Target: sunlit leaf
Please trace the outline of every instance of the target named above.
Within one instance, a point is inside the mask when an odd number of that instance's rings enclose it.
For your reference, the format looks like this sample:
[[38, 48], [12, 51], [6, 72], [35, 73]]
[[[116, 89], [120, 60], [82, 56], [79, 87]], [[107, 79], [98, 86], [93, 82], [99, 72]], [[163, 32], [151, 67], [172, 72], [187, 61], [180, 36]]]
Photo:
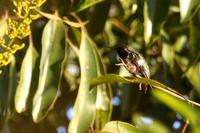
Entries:
[[200, 63], [192, 64], [190, 66], [189, 61], [189, 59], [185, 57], [177, 56], [176, 55], [176, 60], [183, 72], [184, 70], [185, 72], [185, 74], [189, 82], [193, 85], [196, 90], [200, 93], [200, 83], [199, 85], [200, 77]]
[[38, 54], [33, 45], [33, 43], [31, 39], [30, 40], [29, 46], [28, 48], [24, 58], [21, 66], [20, 79], [19, 83], [16, 90], [15, 97], [15, 107], [17, 112], [20, 113], [24, 112], [26, 109], [28, 97], [30, 92], [30, 88], [32, 80], [36, 80], [37, 79], [32, 79], [33, 70], [35, 66], [35, 64], [38, 58]]
[[144, 39], [146, 43], [150, 43], [149, 42], [153, 33], [158, 34], [160, 30], [161, 24], [166, 16], [167, 15], [170, 2], [170, 0], [145, 0], [144, 7]]
[[107, 20], [105, 26], [105, 32], [108, 38], [110, 46], [111, 46], [115, 45], [117, 41], [116, 37], [112, 31], [112, 21], [111, 20]]
[[7, 32], [8, 28], [7, 20], [7, 16], [3, 16], [5, 17], [1, 18], [0, 23], [0, 30], [1, 28], [0, 33], [0, 37], [1, 37]]
[[196, 14], [190, 21], [189, 29], [190, 31], [189, 44], [191, 61], [195, 61], [198, 57], [199, 59], [200, 53], [200, 44], [199, 46], [200, 38], [200, 24], [199, 13], [196, 13]]
[[200, 95], [200, 82], [199, 84], [200, 78], [200, 63], [197, 64], [193, 65], [192, 65], [187, 72], [186, 75], [191, 84], [196, 88]]
[[136, 4], [138, 4], [136, 0], [127, 0], [129, 1], [125, 0], [121, 0], [118, 2], [120, 2], [123, 8], [125, 18], [127, 18], [131, 15], [135, 13], [138, 7], [138, 5]]
[[184, 22], [190, 19], [192, 15], [193, 8], [199, 3], [199, 0], [179, 0], [180, 11], [181, 21], [182, 22]]
[[58, 94], [60, 86], [60, 82], [62, 70], [62, 62], [65, 56], [65, 46], [64, 39], [65, 35], [64, 26], [62, 22], [55, 20], [50, 20], [46, 25], [43, 32], [42, 39], [42, 48], [40, 64], [40, 70], [38, 87], [33, 101], [33, 108], [32, 112], [33, 120], [36, 122], [38, 122], [45, 117], [54, 104]]
[[75, 114], [71, 121], [69, 125], [69, 133], [75, 133], [88, 132], [89, 128], [91, 123], [94, 118], [95, 112], [95, 107], [96, 93], [95, 91], [91, 92], [89, 92], [89, 83], [87, 83], [91, 81], [91, 79], [97, 76], [97, 72], [95, 56], [93, 52], [93, 48], [92, 48], [87, 36], [85, 32], [82, 32], [80, 48], [80, 54], [79, 54], [81, 58], [80, 59], [81, 75], [81, 79], [78, 93], [74, 107], [74, 114]]
[[79, 12], [90, 7], [95, 5], [96, 4], [100, 3], [101, 2], [105, 0], [94, 0], [96, 1], [92, 0], [80, 0], [78, 4], [75, 8], [75, 11], [78, 12]]
[[133, 115], [133, 120], [136, 126], [140, 132], [151, 133], [159, 132], [162, 133], [169, 133], [169, 131], [164, 125], [157, 121], [152, 119], [152, 118], [140, 115], [141, 114], [137, 114]]
[[184, 46], [187, 42], [187, 36], [183, 35], [179, 37], [176, 41], [174, 45], [174, 47], [175, 51], [179, 53], [183, 50]]
[[123, 32], [127, 35], [129, 35], [129, 29], [123, 22], [122, 23], [120, 19], [112, 18], [110, 19], [112, 24], [113, 25]]
[[117, 121], [110, 121], [112, 122], [108, 122], [103, 128], [100, 132], [101, 133], [137, 133], [137, 132], [139, 133], [139, 130], [137, 128], [130, 124], [125, 122]]
[[8, 92], [7, 96], [8, 95], [6, 103], [7, 104], [6, 109], [6, 117], [8, 120], [11, 116], [14, 110], [14, 97], [15, 91], [17, 84], [17, 80], [16, 65], [16, 60], [14, 56], [12, 56], [11, 61], [11, 63], [9, 65], [9, 77], [8, 81], [9, 80], [8, 88]]
[[176, 57], [175, 57], [178, 64], [182, 70], [182, 71], [186, 71], [187, 67], [189, 63], [189, 61], [187, 57], [180, 56], [176, 55]]
[[182, 101], [181, 101], [178, 99], [174, 97], [162, 92], [158, 90], [155, 90], [153, 93], [154, 96], [159, 100], [175, 111], [183, 116], [191, 122], [194, 132], [199, 132], [200, 130], [199, 126], [200, 122], [200, 119], [199, 121], [198, 117], [200, 114], [199, 110], [195, 107]]
[[[96, 117], [101, 116], [100, 118], [101, 118], [98, 124], [104, 123], [108, 121], [110, 117], [110, 102], [109, 100], [106, 92], [107, 90], [105, 85], [101, 85], [97, 87], [97, 90], [92, 90], [90, 93], [90, 81], [94, 78], [103, 73], [104, 73], [104, 69], [103, 65], [101, 61], [101, 58], [98, 53], [96, 47], [94, 43], [88, 35], [85, 30], [82, 29], [82, 33], [80, 51], [80, 56], [81, 76], [81, 81], [80, 83], [78, 95], [75, 104], [74, 109], [74, 114], [76, 114], [71, 121], [69, 127], [69, 132], [71, 133], [88, 132], [91, 125], [95, 118], [96, 113]], [[98, 113], [98, 109], [101, 111], [99, 115]], [[104, 110], [108, 112], [104, 114]], [[101, 119], [102, 119], [104, 120], [102, 122]]]
[[[111, 119], [112, 107], [111, 99], [112, 95], [111, 88], [109, 84], [101, 84], [103, 85], [98, 85], [97, 88], [96, 105], [96, 114], [95, 125], [97, 128], [97, 130], [102, 128], [105, 124], [106, 123]], [[100, 76], [106, 74], [105, 65], [103, 63], [101, 55], [99, 54], [95, 43], [89, 37], [91, 44], [92, 44], [95, 55], [96, 60], [97, 64], [97, 76]]]
[[162, 57], [163, 57], [165, 62], [172, 68], [174, 65], [174, 59], [175, 53], [173, 45], [171, 44], [168, 36], [163, 30], [161, 33], [162, 50]]

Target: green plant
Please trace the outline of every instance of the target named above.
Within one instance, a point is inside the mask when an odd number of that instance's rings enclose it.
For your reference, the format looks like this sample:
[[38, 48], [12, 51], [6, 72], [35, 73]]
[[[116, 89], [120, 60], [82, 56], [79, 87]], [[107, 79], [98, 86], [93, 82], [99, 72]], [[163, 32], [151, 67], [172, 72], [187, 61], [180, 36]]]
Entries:
[[[3, 70], [0, 76], [0, 123], [2, 131], [16, 132], [16, 126], [18, 132], [55, 132], [62, 126], [71, 133], [94, 132], [153, 132], [199, 132], [199, 110], [200, 104], [194, 101], [199, 101], [199, 97], [200, 87], [199, 83], [200, 79], [199, 63], [200, 51], [199, 39], [200, 33], [199, 0], [190, 0], [186, 3], [182, 0], [178, 2], [166, 0], [124, 0], [116, 1], [105, 0], [55, 1], [35, 0], [15, 1], [11, 1], [14, 4], [16, 16], [8, 15], [1, 20], [0, 25], [3, 29], [0, 35], [0, 68]], [[150, 79], [134, 77], [122, 67], [116, 66], [118, 54], [114, 48], [120, 44], [124, 44], [134, 49], [143, 55], [149, 65], [151, 73]], [[139, 90], [139, 84], [148, 84], [149, 88], [146, 93]], [[66, 114], [72, 107], [74, 114], [72, 118]], [[174, 126], [177, 122], [179, 126]], [[116, 99], [119, 101], [114, 103]]]
[[[2, 49], [3, 52], [0, 53], [0, 67], [2, 67], [7, 65], [10, 63], [12, 55], [16, 53], [16, 51], [17, 51], [23, 48], [25, 44], [17, 44], [16, 41], [18, 39], [22, 39], [29, 35], [30, 33], [30, 26], [31, 22], [39, 17], [39, 14], [32, 11], [35, 9], [41, 6], [45, 1], [46, 0], [42, 0], [28, 1], [29, 0], [21, 1], [16, 1], [14, 0], [13, 3], [15, 7], [14, 11], [18, 18], [17, 19], [19, 20], [16, 20], [12, 19], [7, 16], [5, 16], [6, 21], [7, 20], [7, 28], [4, 28], [0, 37], [0, 45]], [[5, 23], [6, 23], [6, 22], [2, 22], [2, 24]], [[6, 26], [6, 24], [3, 25]]]

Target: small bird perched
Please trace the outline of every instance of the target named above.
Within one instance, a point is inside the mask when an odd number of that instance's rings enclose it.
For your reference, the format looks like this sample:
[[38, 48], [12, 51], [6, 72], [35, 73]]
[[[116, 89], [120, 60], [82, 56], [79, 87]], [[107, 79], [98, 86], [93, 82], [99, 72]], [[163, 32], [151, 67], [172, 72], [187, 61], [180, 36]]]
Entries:
[[[129, 72], [137, 77], [151, 78], [150, 77], [150, 73], [149, 68], [146, 61], [145, 60], [142, 55], [135, 51], [133, 51], [129, 50], [126, 46], [118, 46], [116, 49], [117, 52], [119, 56], [120, 62], [119, 64], [115, 64], [117, 65], [124, 66]], [[145, 93], [147, 90], [147, 86], [148, 85], [144, 84]], [[140, 84], [140, 91], [142, 88], [142, 84]]]

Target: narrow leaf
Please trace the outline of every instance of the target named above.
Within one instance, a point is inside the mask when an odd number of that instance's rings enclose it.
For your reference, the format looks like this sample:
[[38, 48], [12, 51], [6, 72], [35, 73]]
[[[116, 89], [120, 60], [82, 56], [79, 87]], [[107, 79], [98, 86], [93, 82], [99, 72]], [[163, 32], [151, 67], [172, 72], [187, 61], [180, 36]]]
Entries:
[[189, 54], [191, 58], [191, 61], [193, 61], [197, 59], [198, 57], [199, 59], [198, 55], [199, 57], [200, 55], [197, 54], [200, 54], [200, 44], [199, 46], [200, 38], [200, 22], [199, 15], [200, 13], [198, 13], [200, 12], [196, 13], [194, 17], [190, 20], [189, 27], [190, 32], [189, 41], [190, 54]]
[[111, 1], [109, 0], [105, 1], [102, 1], [104, 2], [100, 3], [94, 7], [94, 11], [91, 14], [91, 16], [89, 20], [90, 23], [88, 23], [88, 31], [91, 36], [94, 36], [98, 34], [103, 31], [105, 24], [105, 23], [107, 19], [111, 3]]
[[75, 8], [75, 11], [78, 12], [79, 12], [88, 8], [95, 5], [96, 4], [100, 3], [101, 2], [105, 0], [94, 0], [96, 1], [92, 0], [80, 0], [78, 4]]
[[191, 66], [187, 72], [186, 75], [189, 81], [199, 93], [200, 95], [200, 82], [199, 84], [200, 78], [200, 63], [198, 63], [196, 64]]
[[7, 100], [6, 105], [7, 103], [6, 114], [6, 119], [8, 120], [11, 116], [14, 111], [14, 96], [17, 84], [17, 79], [16, 64], [16, 60], [14, 56], [12, 56], [11, 59], [11, 63], [9, 65], [9, 80], [8, 78], [9, 82], [8, 86], [7, 90], [8, 88]]
[[199, 117], [200, 113], [197, 108], [192, 106], [192, 105], [185, 103], [176, 98], [169, 95], [158, 90], [155, 90], [153, 93], [154, 96], [159, 100], [178, 113], [179, 113], [184, 116], [184, 117], [190, 121], [193, 127], [194, 132], [200, 132], [200, 130], [199, 126], [200, 122]]
[[8, 92], [8, 88], [7, 90], [9, 82], [9, 77], [8, 79], [9, 73], [8, 68], [5, 68], [3, 73], [1, 74], [0, 79], [0, 115], [2, 119], [4, 113], [5, 113], [6, 106], [6, 102], [8, 95], [7, 96]]
[[[86, 29], [82, 29], [81, 45], [80, 50], [80, 56], [81, 76], [81, 80], [79, 88], [78, 96], [77, 96], [74, 108], [74, 113], [76, 114], [70, 123], [69, 128], [69, 132], [72, 133], [78, 133], [87, 132], [89, 131], [89, 127], [93, 125], [95, 123], [96, 128], [100, 127], [110, 119], [111, 107], [109, 96], [107, 88], [111, 89], [104, 85], [97, 86], [97, 90], [94, 90], [90, 91], [90, 83], [92, 79], [105, 73], [105, 70], [101, 60], [101, 58], [97, 50], [96, 45], [89, 36], [85, 30]], [[98, 117], [97, 124], [95, 121]]]
[[191, 18], [193, 9], [199, 2], [199, 0], [179, 0], [180, 12], [181, 22], [185, 22]]
[[88, 132], [91, 123], [94, 118], [95, 112], [95, 105], [96, 95], [96, 91], [90, 92], [89, 91], [89, 84], [92, 78], [96, 77], [97, 75], [97, 66], [95, 58], [95, 54], [93, 51], [93, 49], [85, 32], [82, 31], [81, 41], [80, 48], [80, 57], [81, 57], [79, 61], [80, 61], [81, 73], [81, 79], [78, 93], [74, 107], [74, 114], [75, 114], [69, 125], [69, 128], [68, 132], [71, 133], [77, 133]]
[[163, 124], [158, 121], [151, 118], [152, 117], [143, 116], [139, 114], [135, 113], [137, 114], [135, 114], [132, 116], [134, 123], [140, 132], [141, 133], [153, 133], [157, 132], [162, 133], [170, 133], [170, 132]]
[[20, 113], [24, 112], [26, 110], [26, 106], [28, 98], [30, 92], [30, 88], [32, 80], [36, 80], [37, 79], [32, 79], [32, 73], [36, 63], [36, 61], [38, 58], [38, 54], [33, 45], [33, 43], [31, 39], [30, 38], [29, 47], [26, 53], [21, 66], [20, 76], [20, 80], [16, 90], [15, 97], [15, 107], [17, 112]]
[[162, 56], [165, 62], [172, 68], [173, 68], [174, 64], [175, 51], [173, 45], [172, 45], [168, 36], [167, 33], [166, 33], [163, 31], [161, 31], [161, 35], [162, 49]]
[[192, 64], [190, 66], [189, 61], [189, 59], [185, 57], [180, 56], [176, 56], [176, 61], [179, 65], [183, 72], [184, 70], [185, 72], [185, 74], [188, 79], [188, 80], [194, 87], [199, 93], [200, 95], [200, 83], [199, 85], [200, 77], [200, 63]]
[[8, 25], [7, 22], [8, 16], [7, 15], [5, 16], [2, 18], [1, 17], [0, 24], [0, 30], [1, 28], [0, 33], [0, 37], [1, 37], [6, 33], [8, 29]]
[[151, 37], [153, 33], [158, 34], [160, 31], [161, 24], [164, 20], [168, 12], [168, 9], [170, 4], [170, 0], [145, 0], [144, 7], [144, 39], [147, 44], [150, 42]]
[[57, 97], [60, 85], [60, 80], [62, 72], [62, 61], [64, 60], [65, 54], [65, 46], [64, 39], [65, 35], [64, 26], [62, 22], [54, 20], [50, 20], [46, 25], [43, 32], [42, 39], [42, 48], [40, 64], [40, 70], [38, 87], [35, 96], [34, 94], [33, 107], [32, 114], [34, 122], [38, 122], [44, 118], [53, 106]]
[[108, 122], [104, 127], [100, 133], [139, 133], [139, 130], [137, 128], [130, 124], [125, 122], [117, 121], [110, 121], [112, 122]]

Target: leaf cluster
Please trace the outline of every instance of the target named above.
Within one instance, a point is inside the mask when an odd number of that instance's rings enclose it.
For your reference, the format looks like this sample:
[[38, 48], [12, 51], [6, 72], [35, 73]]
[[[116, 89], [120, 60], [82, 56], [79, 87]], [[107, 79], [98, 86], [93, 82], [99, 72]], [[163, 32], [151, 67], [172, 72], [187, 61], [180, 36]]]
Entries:
[[[59, 132], [68, 130], [69, 133], [96, 132], [108, 133], [157, 132], [200, 132], [199, 124], [200, 92], [200, 65], [199, 61], [200, 53], [200, 33], [199, 0], [190, 0], [186, 1], [182, 0], [178, 2], [167, 0], [122, 0], [118, 1], [114, 0], [72, 0], [68, 1], [62, 0], [56, 1], [34, 0], [16, 1], [14, 0], [15, 12], [17, 19], [8, 16], [1, 20], [0, 27], [4, 27], [0, 36], [0, 67], [8, 65], [0, 76], [0, 124], [2, 131], [7, 130], [14, 133], [18, 128], [18, 132], [55, 132]], [[116, 66], [118, 56], [115, 47], [122, 44], [126, 45], [142, 54], [149, 65], [151, 73], [151, 79], [141, 78], [137, 78], [130, 74], [125, 68]], [[147, 92], [139, 91], [139, 84], [148, 84], [149, 88]], [[20, 49], [21, 53], [15, 54]]]

